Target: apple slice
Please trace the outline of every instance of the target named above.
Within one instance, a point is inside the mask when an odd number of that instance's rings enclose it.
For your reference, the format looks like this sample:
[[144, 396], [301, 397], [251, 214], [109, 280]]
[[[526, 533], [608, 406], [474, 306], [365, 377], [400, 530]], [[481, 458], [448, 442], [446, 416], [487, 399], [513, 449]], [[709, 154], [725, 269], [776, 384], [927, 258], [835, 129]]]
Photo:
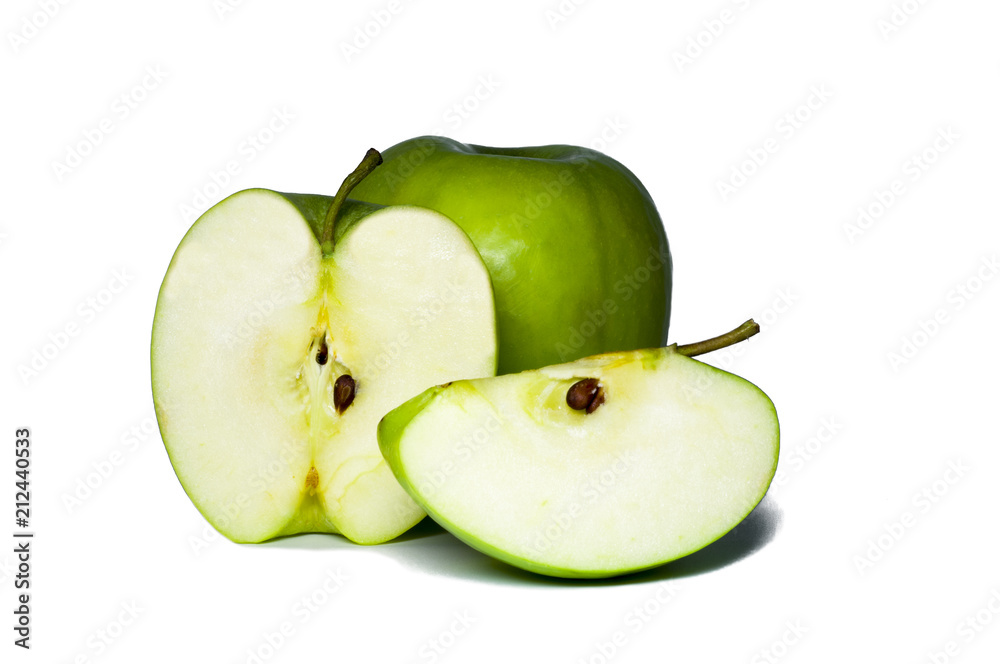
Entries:
[[776, 468], [779, 440], [777, 417], [771, 400], [751, 382], [687, 357], [747, 337], [757, 329], [752, 320], [734, 332], [702, 344], [600, 355], [524, 373], [477, 380], [462, 380], [428, 390], [389, 413], [379, 425], [380, 448], [403, 487], [440, 524], [473, 547], [513, 565], [542, 574], [569, 577], [606, 577], [653, 567], [703, 548], [736, 526], [765, 495]]
[[155, 406], [161, 433], [176, 474], [192, 501], [212, 525], [235, 542], [255, 542], [301, 532], [337, 532], [358, 543], [378, 543], [400, 535], [423, 517], [423, 512], [401, 489], [378, 451], [376, 425], [386, 412], [427, 387], [451, 379], [494, 375], [496, 366], [495, 313], [490, 277], [476, 249], [458, 226], [438, 212], [407, 206], [384, 207], [346, 200], [347, 192], [379, 162], [373, 150], [335, 198], [284, 194], [262, 189], [240, 191], [211, 208], [194, 224], [177, 249], [161, 287], [154, 320], [151, 355]]

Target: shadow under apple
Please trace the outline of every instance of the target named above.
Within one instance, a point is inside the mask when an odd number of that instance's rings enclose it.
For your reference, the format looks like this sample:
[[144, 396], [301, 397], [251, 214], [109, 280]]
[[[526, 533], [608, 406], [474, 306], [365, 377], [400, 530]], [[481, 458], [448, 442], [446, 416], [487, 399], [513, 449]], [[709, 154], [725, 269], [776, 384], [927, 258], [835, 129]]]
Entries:
[[466, 545], [428, 518], [397, 539], [373, 549], [385, 553], [411, 567], [435, 574], [474, 580], [512, 584], [550, 584], [589, 587], [597, 585], [615, 585], [656, 582], [698, 575], [723, 568], [751, 555], [773, 540], [779, 530], [782, 518], [782, 510], [768, 495], [738, 526], [718, 540], [698, 551], [662, 566], [624, 576], [602, 579], [565, 579], [545, 576], [519, 569], [485, 555]]
[[[694, 553], [661, 566], [628, 575], [603, 579], [565, 579], [535, 574], [496, 560], [466, 545], [427, 517], [401, 536], [389, 542], [367, 548], [371, 552], [389, 556], [412, 568], [438, 575], [493, 583], [574, 586], [586, 587], [657, 582], [699, 575], [726, 567], [751, 555], [773, 540], [782, 524], [782, 510], [769, 495], [765, 497], [752, 512], [734, 529], [719, 539]], [[338, 536], [310, 534], [278, 538], [257, 546], [296, 549], [346, 550], [357, 546]]]

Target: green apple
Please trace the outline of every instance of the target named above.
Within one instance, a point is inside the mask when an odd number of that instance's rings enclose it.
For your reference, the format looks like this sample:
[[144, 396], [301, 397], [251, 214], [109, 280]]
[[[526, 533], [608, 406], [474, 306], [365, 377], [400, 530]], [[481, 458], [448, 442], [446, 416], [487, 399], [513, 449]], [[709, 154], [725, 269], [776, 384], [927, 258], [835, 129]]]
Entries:
[[663, 226], [650, 196], [638, 179], [622, 164], [594, 150], [563, 145], [519, 148], [495, 148], [462, 144], [446, 138], [425, 137], [408, 140], [384, 151], [385, 165], [357, 187], [358, 198], [385, 205], [410, 204], [434, 209], [454, 220], [468, 233], [489, 269], [495, 291], [499, 348], [499, 373], [519, 372], [599, 353], [665, 345], [670, 312], [671, 258]]
[[379, 425], [380, 449], [405, 490], [441, 525], [473, 547], [510, 564], [541, 574], [566, 577], [607, 577], [650, 568], [699, 550], [736, 526], [764, 497], [776, 468], [779, 444], [778, 420], [772, 402], [760, 389], [743, 379], [688, 357], [747, 337], [758, 328], [751, 321], [729, 334], [698, 344], [599, 355], [564, 364], [511, 375], [454, 382], [428, 390], [386, 415]]
[[153, 395], [161, 434], [177, 476], [194, 504], [214, 527], [235, 542], [255, 542], [301, 532], [334, 532], [360, 543], [378, 543], [399, 535], [424, 517], [420, 508], [402, 491], [378, 451], [376, 423], [387, 411], [428, 387], [449, 379], [494, 375], [496, 366], [495, 307], [488, 271], [466, 233], [440, 213], [411, 206], [384, 207], [346, 199], [352, 187], [381, 161], [373, 149], [333, 198], [252, 189], [236, 193], [210, 209], [196, 221], [177, 248], [160, 289], [153, 325], [151, 354]]

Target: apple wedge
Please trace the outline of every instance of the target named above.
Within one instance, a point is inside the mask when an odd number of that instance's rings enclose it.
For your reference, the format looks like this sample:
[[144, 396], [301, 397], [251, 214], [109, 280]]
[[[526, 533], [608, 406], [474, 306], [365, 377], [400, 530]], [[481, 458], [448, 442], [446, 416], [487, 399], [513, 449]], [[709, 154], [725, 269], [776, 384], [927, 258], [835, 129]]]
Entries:
[[[470, 545], [505, 562], [541, 574], [568, 577], [606, 577], [654, 567], [700, 549], [735, 527], [762, 499], [775, 472], [779, 443], [777, 415], [769, 397], [748, 381], [688, 357], [721, 345], [710, 343], [599, 355], [547, 368], [491, 378], [458, 381], [430, 389], [387, 414], [378, 427], [381, 451], [404, 488], [437, 522]], [[751, 321], [729, 335], [726, 343], [751, 335], [757, 326]]]
[[194, 504], [214, 527], [235, 542], [254, 542], [302, 532], [337, 532], [358, 543], [378, 543], [400, 535], [423, 517], [423, 512], [402, 490], [379, 453], [376, 436], [377, 423], [386, 412], [429, 386], [451, 379], [494, 375], [497, 361], [494, 304], [490, 278], [477, 250], [459, 227], [439, 213], [412, 206], [381, 207], [346, 199], [351, 188], [381, 161], [372, 150], [335, 197], [284, 194], [260, 188], [238, 192], [207, 211], [186, 234], [173, 257], [160, 290], [153, 327], [151, 355], [155, 407], [161, 433], [176, 474]]

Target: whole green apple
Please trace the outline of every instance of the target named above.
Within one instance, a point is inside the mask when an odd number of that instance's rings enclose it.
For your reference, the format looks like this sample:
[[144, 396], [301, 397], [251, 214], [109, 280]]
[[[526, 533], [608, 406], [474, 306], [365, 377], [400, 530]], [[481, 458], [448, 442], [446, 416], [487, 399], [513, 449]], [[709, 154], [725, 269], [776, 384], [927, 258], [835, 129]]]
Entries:
[[433, 209], [452, 219], [468, 234], [482, 257], [492, 278], [497, 309], [498, 373], [514, 373], [606, 352], [665, 346], [669, 320], [672, 265], [666, 234], [650, 195], [634, 174], [617, 161], [592, 149], [563, 145], [517, 148], [495, 148], [464, 144], [442, 137], [421, 137], [402, 142], [384, 152], [384, 165], [356, 187], [355, 198], [383, 205], [411, 204]]

